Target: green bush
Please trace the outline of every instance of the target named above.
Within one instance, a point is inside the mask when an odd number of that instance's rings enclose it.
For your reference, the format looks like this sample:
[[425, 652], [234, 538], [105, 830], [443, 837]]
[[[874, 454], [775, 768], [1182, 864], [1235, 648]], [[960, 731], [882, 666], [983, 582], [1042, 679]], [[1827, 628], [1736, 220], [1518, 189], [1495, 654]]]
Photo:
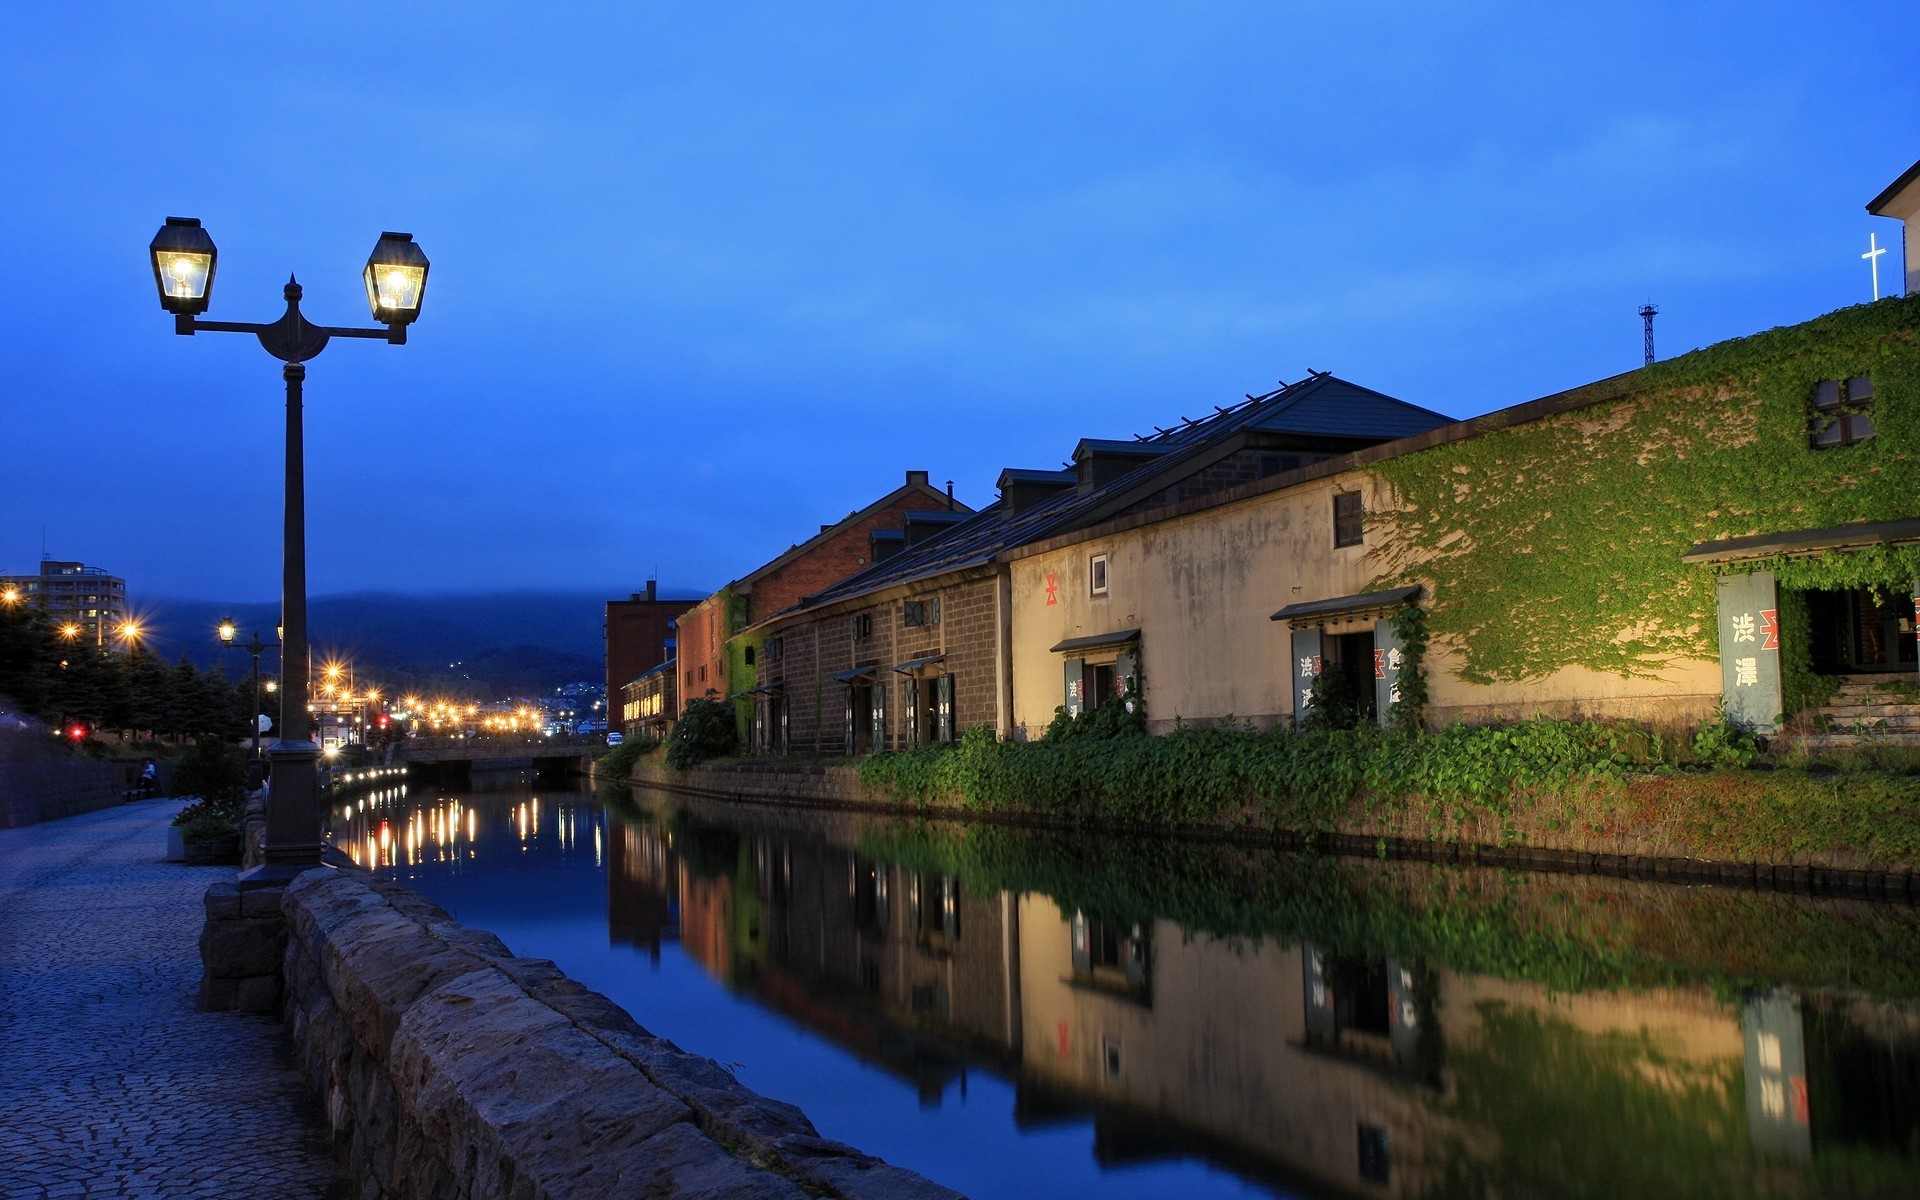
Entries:
[[615, 780], [626, 780], [640, 759], [657, 749], [662, 744], [658, 738], [641, 736], [625, 740], [618, 746], [596, 759], [596, 770], [602, 775]]
[[247, 756], [243, 749], [216, 738], [202, 737], [173, 772], [171, 787], [176, 794], [195, 798], [174, 819], [174, 824], [184, 827], [189, 836], [210, 837], [239, 830], [248, 781]]
[[687, 704], [668, 741], [667, 762], [675, 768], [686, 768], [711, 759], [727, 756], [736, 752], [739, 739], [732, 706], [726, 702], [708, 699], [696, 699]]

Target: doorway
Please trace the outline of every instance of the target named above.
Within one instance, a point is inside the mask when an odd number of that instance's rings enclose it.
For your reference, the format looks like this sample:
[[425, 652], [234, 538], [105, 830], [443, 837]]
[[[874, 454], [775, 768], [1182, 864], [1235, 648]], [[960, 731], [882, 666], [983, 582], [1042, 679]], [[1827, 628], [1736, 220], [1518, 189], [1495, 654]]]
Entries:
[[1806, 592], [1811, 638], [1811, 659], [1814, 672], [1827, 675], [1886, 673], [1913, 674], [1920, 664], [1916, 662], [1915, 609], [1913, 598], [1890, 588], [1876, 594], [1872, 588]]

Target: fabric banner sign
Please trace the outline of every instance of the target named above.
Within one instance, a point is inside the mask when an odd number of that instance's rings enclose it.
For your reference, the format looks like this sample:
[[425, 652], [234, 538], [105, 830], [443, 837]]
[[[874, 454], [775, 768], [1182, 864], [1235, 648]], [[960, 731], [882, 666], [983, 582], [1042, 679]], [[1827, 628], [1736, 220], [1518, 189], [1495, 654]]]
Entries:
[[1290, 671], [1292, 686], [1292, 706], [1296, 725], [1304, 721], [1311, 703], [1311, 690], [1314, 678], [1320, 673], [1322, 666], [1322, 635], [1320, 629], [1293, 629], [1291, 637], [1292, 653]]
[[1400, 677], [1404, 664], [1404, 648], [1387, 619], [1375, 622], [1373, 636], [1374, 652], [1373, 675], [1375, 698], [1375, 711], [1379, 725], [1388, 725], [1392, 706], [1400, 699]]
[[1727, 717], [1760, 733], [1776, 732], [1783, 707], [1779, 642], [1780, 628], [1776, 581], [1772, 572], [1760, 571], [1747, 574], [1722, 576], [1717, 580], [1719, 641], [1724, 705]]

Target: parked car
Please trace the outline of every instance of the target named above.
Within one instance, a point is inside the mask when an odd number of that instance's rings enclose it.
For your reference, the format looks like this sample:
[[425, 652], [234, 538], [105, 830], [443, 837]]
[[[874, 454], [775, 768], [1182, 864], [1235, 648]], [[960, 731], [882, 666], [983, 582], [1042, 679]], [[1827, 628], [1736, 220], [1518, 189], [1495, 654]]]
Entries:
[[617, 746], [621, 744], [623, 740], [623, 734], [617, 731], [606, 733], [606, 744], [610, 746]]

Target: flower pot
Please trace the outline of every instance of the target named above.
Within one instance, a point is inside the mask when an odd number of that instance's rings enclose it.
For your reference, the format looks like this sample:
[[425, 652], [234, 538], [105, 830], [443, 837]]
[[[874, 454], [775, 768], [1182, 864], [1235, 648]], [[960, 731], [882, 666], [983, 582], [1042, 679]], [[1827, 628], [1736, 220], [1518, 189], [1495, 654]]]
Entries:
[[237, 865], [241, 859], [241, 837], [237, 832], [210, 838], [185, 838], [183, 844], [185, 864], [189, 866], [214, 866]]

